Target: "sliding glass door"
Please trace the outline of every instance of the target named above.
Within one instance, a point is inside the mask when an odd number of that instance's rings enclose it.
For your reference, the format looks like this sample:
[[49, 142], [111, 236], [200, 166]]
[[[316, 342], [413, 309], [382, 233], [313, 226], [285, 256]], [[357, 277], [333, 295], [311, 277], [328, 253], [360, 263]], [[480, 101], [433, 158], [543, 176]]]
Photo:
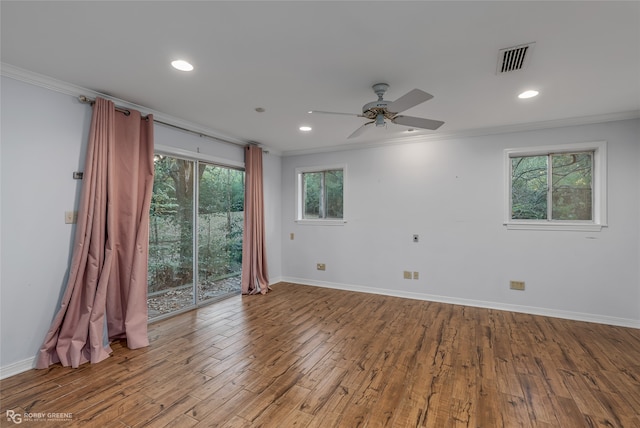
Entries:
[[230, 294], [236, 294], [241, 291], [240, 277], [242, 265], [242, 243], [244, 212], [244, 171], [199, 162], [199, 166], [198, 221], [198, 270], [198, 301], [204, 301], [221, 297]]
[[153, 319], [188, 309], [240, 292], [244, 190], [244, 171], [193, 160], [158, 154], [155, 158], [155, 169], [154, 186], [150, 214], [150, 225], [148, 287], [149, 318]]

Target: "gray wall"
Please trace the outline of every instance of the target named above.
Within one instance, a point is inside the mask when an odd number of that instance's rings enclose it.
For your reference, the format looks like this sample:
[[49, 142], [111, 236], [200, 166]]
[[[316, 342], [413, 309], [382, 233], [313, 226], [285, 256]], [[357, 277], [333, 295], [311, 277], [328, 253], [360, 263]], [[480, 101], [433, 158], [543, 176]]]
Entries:
[[[56, 312], [66, 283], [71, 255], [71, 248], [75, 227], [64, 222], [64, 212], [78, 209], [81, 181], [72, 179], [72, 171], [82, 171], [91, 118], [91, 108], [78, 102], [75, 97], [3, 76], [1, 82], [1, 163], [0, 184], [1, 188], [0, 305], [0, 361], [1, 377], [29, 368]], [[200, 154], [233, 165], [244, 165], [244, 152], [242, 147], [221, 143], [157, 124], [154, 129], [156, 146], [174, 147], [186, 153]], [[264, 159], [266, 224], [270, 273], [276, 280], [281, 276], [280, 263], [280, 157], [267, 154]]]
[[[270, 153], [264, 156], [268, 257], [271, 282], [290, 280], [308, 284], [507, 309], [640, 327], [640, 120], [623, 121], [480, 137], [470, 137], [282, 158]], [[56, 311], [67, 276], [74, 226], [64, 224], [64, 212], [77, 209], [81, 182], [72, 179], [71, 172], [82, 170], [92, 109], [66, 94], [3, 76], [1, 81], [0, 216], [0, 378], [29, 368]], [[608, 228], [595, 232], [507, 231], [503, 225], [503, 149], [591, 141], [608, 140]], [[342, 226], [310, 226], [295, 223], [294, 168], [330, 164], [347, 164], [346, 224]], [[236, 164], [242, 161], [242, 149], [158, 125], [155, 131], [157, 144], [200, 153]], [[507, 284], [510, 279], [527, 281], [525, 292], [510, 291]], [[420, 271], [420, 280], [402, 280], [403, 270]], [[327, 264], [324, 272], [314, 269], [318, 261]], [[421, 235], [418, 245], [410, 241], [413, 233]]]
[[[639, 234], [640, 221], [639, 200], [640, 120], [628, 120], [596, 124], [477, 137], [469, 137], [356, 150], [285, 157], [282, 165], [283, 197], [283, 275], [285, 279], [316, 285], [473, 305], [640, 327]], [[504, 225], [504, 179], [503, 153], [505, 149], [596, 141], [608, 141], [608, 226], [599, 232], [507, 230]], [[342, 226], [316, 226], [295, 223], [295, 168], [347, 163], [345, 208], [347, 223]], [[526, 281], [525, 292], [509, 290], [509, 280]], [[404, 270], [419, 272], [420, 280], [403, 280]], [[326, 264], [326, 271], [315, 270], [318, 262]], [[420, 243], [412, 243], [412, 234], [420, 234]], [[287, 239], [293, 231], [295, 240]]]

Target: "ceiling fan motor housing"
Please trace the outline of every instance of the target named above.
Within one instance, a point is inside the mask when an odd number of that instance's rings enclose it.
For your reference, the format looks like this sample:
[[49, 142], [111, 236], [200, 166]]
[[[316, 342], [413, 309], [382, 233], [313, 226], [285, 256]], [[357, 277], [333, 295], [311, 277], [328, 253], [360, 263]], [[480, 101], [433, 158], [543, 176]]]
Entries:
[[386, 100], [378, 100], [366, 104], [362, 107], [363, 115], [364, 113], [365, 117], [367, 112], [375, 111], [377, 114], [377, 110], [386, 110], [387, 106], [392, 102], [390, 102]]
[[387, 111], [387, 106], [391, 104], [391, 102], [383, 99], [383, 96], [389, 87], [389, 85], [385, 83], [377, 83], [371, 87], [378, 97], [378, 100], [365, 104], [362, 108], [363, 116], [369, 119], [376, 120], [376, 126], [384, 126], [383, 118], [391, 119], [396, 115]]

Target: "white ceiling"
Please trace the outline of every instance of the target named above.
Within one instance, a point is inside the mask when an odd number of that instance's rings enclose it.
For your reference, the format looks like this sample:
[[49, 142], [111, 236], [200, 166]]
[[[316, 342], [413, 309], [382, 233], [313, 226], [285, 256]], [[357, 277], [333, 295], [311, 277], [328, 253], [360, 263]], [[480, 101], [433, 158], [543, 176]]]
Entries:
[[[448, 135], [593, 116], [635, 116], [640, 110], [640, 2], [582, 1], [557, 2], [353, 1], [246, 2], [126, 1], [43, 2], [1, 1], [1, 62], [131, 102], [243, 141], [253, 141], [284, 154], [377, 143], [416, 135], [397, 125], [372, 129], [354, 140], [345, 138], [366, 121], [357, 117], [307, 114], [309, 109], [359, 113], [362, 105], [376, 99], [370, 86], [381, 81], [391, 85], [384, 99], [394, 100], [415, 87], [433, 94], [435, 98], [405, 112], [409, 115], [446, 121], [438, 131], [421, 131], [419, 135]], [[501, 75], [495, 74], [499, 49], [531, 42], [536, 43], [527, 69]], [[192, 73], [177, 72], [168, 65], [175, 58], [187, 59], [196, 67]], [[535, 89], [541, 92], [535, 99], [519, 100], [517, 94], [526, 89]], [[314, 127], [308, 134], [297, 130], [301, 124]], [[267, 110], [257, 114], [257, 106]]]

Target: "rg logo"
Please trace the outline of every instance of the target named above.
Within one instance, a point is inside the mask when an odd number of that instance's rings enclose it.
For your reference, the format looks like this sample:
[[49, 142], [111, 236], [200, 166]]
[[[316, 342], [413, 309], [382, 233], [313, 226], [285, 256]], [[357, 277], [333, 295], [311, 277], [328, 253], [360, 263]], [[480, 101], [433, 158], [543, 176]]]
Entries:
[[8, 421], [11, 421], [16, 424], [20, 424], [22, 421], [22, 415], [19, 413], [17, 413], [13, 410], [7, 410], [6, 413], [6, 417]]

